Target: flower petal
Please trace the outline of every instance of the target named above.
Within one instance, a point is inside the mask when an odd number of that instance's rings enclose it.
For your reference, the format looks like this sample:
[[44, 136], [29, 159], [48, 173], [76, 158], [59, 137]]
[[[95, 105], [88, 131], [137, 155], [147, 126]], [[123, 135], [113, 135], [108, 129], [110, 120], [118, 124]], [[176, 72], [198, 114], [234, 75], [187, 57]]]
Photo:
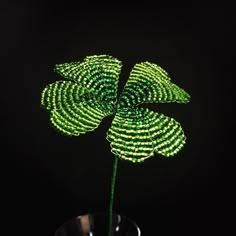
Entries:
[[107, 138], [111, 143], [112, 152], [116, 155], [122, 159], [127, 160], [134, 162], [141, 162], [150, 157], [154, 155], [155, 152], [162, 155], [166, 157], [172, 156], [179, 152], [184, 145], [186, 138], [180, 125], [180, 124], [173, 119], [163, 115], [152, 111], [146, 108], [136, 108], [134, 109], [124, 109], [117, 113], [115, 116], [111, 126], [107, 133]]
[[83, 87], [72, 81], [58, 81], [54, 83], [49, 85], [43, 90], [41, 98], [41, 105], [47, 109], [50, 113], [53, 126], [66, 135], [70, 135], [77, 136], [88, 131], [91, 131], [98, 127], [103, 118], [111, 114], [112, 114], [113, 108], [107, 103], [99, 101], [95, 94], [91, 92]]
[[59, 64], [55, 66], [55, 71], [57, 72], [65, 78], [72, 80], [78, 83], [85, 88], [94, 91], [97, 95], [103, 101], [109, 101], [115, 104], [117, 97], [117, 92], [119, 76], [122, 66], [120, 61], [110, 56], [106, 55], [95, 55], [86, 57], [83, 61], [79, 62], [75, 62], [69, 63]]
[[151, 103], [156, 102], [162, 103], [169, 102], [186, 103], [190, 100], [190, 95], [181, 88], [176, 85], [177, 84], [172, 83], [166, 71], [165, 71], [159, 66], [155, 64], [147, 62], [143, 62], [135, 65], [132, 70], [129, 78], [121, 95], [119, 102], [119, 107], [135, 106], [141, 103]]

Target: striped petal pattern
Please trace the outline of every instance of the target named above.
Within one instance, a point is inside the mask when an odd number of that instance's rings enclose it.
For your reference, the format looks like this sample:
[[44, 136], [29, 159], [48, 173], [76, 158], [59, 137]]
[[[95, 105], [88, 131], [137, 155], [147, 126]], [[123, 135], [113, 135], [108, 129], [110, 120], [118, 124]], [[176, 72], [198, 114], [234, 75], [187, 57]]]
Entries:
[[161, 103], [168, 102], [187, 103], [190, 99], [190, 95], [172, 82], [167, 73], [159, 66], [155, 64], [147, 62], [136, 64], [133, 69], [117, 104], [117, 94], [118, 80], [122, 65], [120, 61], [108, 55], [97, 55], [87, 57], [80, 62], [67, 63], [56, 65], [55, 71], [68, 80], [64, 81], [57, 81], [49, 85], [42, 91], [41, 98], [41, 105], [50, 112], [50, 121], [56, 129], [67, 135], [76, 136], [94, 130], [106, 116], [115, 115], [110, 128], [107, 132], [107, 139], [111, 144], [111, 148], [113, 153], [122, 159], [134, 162], [141, 162], [155, 154], [159, 154], [165, 157], [173, 156], [181, 150], [185, 143], [186, 138], [182, 129], [179, 123], [173, 119], [152, 111], [146, 108], [136, 107], [142, 103], [146, 103], [157, 102]]
[[65, 78], [72, 80], [76, 82], [85, 88], [96, 93], [99, 98], [103, 101], [108, 101], [114, 104], [116, 103], [117, 96], [118, 80], [122, 65], [120, 61], [110, 56], [104, 55], [97, 55], [91, 56], [86, 57], [83, 61], [79, 62], [75, 62], [69, 63], [59, 64], [55, 66], [55, 71]]
[[141, 162], [157, 153], [167, 157], [173, 156], [182, 148], [185, 143], [186, 138], [180, 125], [180, 124], [173, 119], [158, 113], [151, 111], [146, 108], [136, 108], [134, 109], [124, 109], [116, 114], [111, 126], [107, 133], [107, 138], [111, 143], [112, 152], [118, 156], [122, 159], [127, 160], [134, 162]]
[[51, 118], [50, 117], [51, 122], [56, 129], [67, 135], [76, 136], [80, 134], [88, 132], [93, 130], [98, 127], [103, 118], [111, 114], [112, 114], [112, 107], [104, 102], [99, 101], [95, 94], [92, 93], [83, 87], [72, 81], [58, 81], [54, 83], [49, 85], [43, 90], [41, 98], [41, 105], [45, 107], [50, 112]]
[[159, 66], [155, 64], [147, 62], [143, 62], [135, 65], [130, 74], [130, 76], [121, 95], [119, 102], [119, 107], [126, 107], [135, 106], [141, 103], [167, 103], [169, 102], [186, 103], [189, 101], [190, 97], [183, 89], [172, 83], [170, 78], [165, 70], [164, 70]]

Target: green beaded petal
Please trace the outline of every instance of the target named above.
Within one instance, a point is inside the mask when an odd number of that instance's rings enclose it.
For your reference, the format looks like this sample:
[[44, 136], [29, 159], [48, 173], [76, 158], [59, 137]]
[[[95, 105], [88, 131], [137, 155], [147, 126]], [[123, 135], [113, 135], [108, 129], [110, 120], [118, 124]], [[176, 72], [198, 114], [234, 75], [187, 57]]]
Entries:
[[129, 78], [119, 100], [116, 105], [117, 95], [118, 80], [122, 64], [120, 61], [108, 55], [96, 55], [87, 57], [81, 62], [75, 62], [56, 65], [55, 70], [70, 81], [58, 81], [49, 85], [43, 90], [41, 98], [41, 105], [49, 111], [51, 122], [57, 129], [65, 134], [77, 136], [83, 133], [94, 130], [100, 123], [104, 117], [114, 114], [115, 115], [110, 128], [107, 132], [107, 138], [111, 143], [112, 152], [122, 159], [134, 162], [141, 162], [157, 153], [167, 157], [175, 155], [183, 147], [186, 138], [179, 123], [173, 119], [144, 108], [136, 108], [137, 104], [151, 102], [172, 102], [185, 103], [189, 101], [190, 97], [183, 89], [171, 82], [167, 73], [160, 67], [154, 64], [147, 62], [136, 64], [132, 70]]
[[116, 155], [122, 159], [127, 160], [134, 162], [141, 162], [157, 153], [167, 157], [173, 156], [179, 152], [185, 143], [186, 138], [180, 125], [180, 124], [173, 119], [149, 110], [150, 109], [144, 108], [136, 108], [132, 109], [125, 109], [121, 110], [116, 114], [111, 126], [107, 133], [107, 140], [111, 142], [112, 152]]
[[99, 100], [95, 95], [76, 83], [72, 81], [58, 81], [54, 83], [49, 85], [43, 90], [41, 98], [41, 105], [47, 109], [50, 113], [51, 117], [51, 122], [56, 129], [67, 135], [77, 136], [80, 134], [88, 132], [93, 130], [98, 127], [103, 118], [111, 114], [113, 108], [103, 102], [99, 102]]
[[98, 97], [103, 101], [107, 101], [111, 102], [115, 105], [117, 98], [117, 92], [119, 76], [121, 69], [122, 65], [120, 61], [110, 56], [106, 55], [96, 55], [94, 56], [89, 56], [85, 58], [82, 62], [76, 62], [60, 64], [55, 66], [55, 71], [64, 77], [68, 79], [72, 80], [76, 82], [82, 86], [97, 94]]
[[170, 78], [165, 70], [164, 70], [159, 66], [155, 64], [147, 62], [143, 62], [135, 65], [132, 70], [129, 78], [121, 95], [119, 102], [119, 107], [128, 107], [137, 105], [141, 103], [155, 103], [153, 102], [166, 103], [170, 102], [187, 103], [190, 98], [189, 94], [184, 91], [183, 89], [172, 83]]

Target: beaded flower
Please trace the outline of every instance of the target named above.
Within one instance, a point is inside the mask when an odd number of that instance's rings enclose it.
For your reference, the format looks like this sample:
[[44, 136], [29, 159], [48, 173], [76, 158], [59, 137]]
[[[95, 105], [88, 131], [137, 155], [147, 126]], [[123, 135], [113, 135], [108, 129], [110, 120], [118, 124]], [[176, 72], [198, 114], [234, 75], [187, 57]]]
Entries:
[[134, 162], [141, 162], [155, 154], [159, 154], [165, 157], [173, 156], [179, 152], [184, 145], [186, 138], [180, 124], [172, 118], [171, 118], [138, 105], [145, 103], [168, 103], [172, 102], [181, 103], [187, 103], [190, 99], [190, 95], [181, 88], [172, 82], [166, 71], [159, 66], [149, 62], [136, 63], [132, 70], [125, 86], [117, 102], [117, 98], [118, 80], [122, 65], [121, 61], [109, 55], [96, 55], [89, 56], [80, 62], [75, 62], [60, 64], [55, 66], [55, 71], [68, 80], [61, 80], [46, 86], [41, 95], [41, 105], [49, 111], [51, 122], [56, 129], [67, 135], [74, 136], [78, 136], [87, 132], [96, 129], [105, 117], [113, 115], [114, 117], [111, 126], [107, 132], [107, 139], [111, 145], [111, 150], [118, 158]]

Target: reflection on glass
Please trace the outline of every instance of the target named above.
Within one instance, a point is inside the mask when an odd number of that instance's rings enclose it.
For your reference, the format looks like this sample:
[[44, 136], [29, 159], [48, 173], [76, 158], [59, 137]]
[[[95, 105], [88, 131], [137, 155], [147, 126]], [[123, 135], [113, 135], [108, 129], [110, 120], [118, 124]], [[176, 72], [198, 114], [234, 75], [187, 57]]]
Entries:
[[91, 231], [89, 230], [91, 230], [90, 226], [89, 215], [82, 215], [84, 216], [80, 216], [81, 229], [81, 233], [83, 233], [83, 236], [85, 236], [89, 234], [89, 236], [92, 236], [93, 235]]
[[[55, 236], [107, 236], [108, 230], [108, 214], [99, 213], [95, 214], [88, 214], [79, 216], [70, 220], [66, 222], [57, 229]], [[141, 232], [139, 228], [135, 222], [124, 216], [113, 214], [112, 236], [141, 236]]]

